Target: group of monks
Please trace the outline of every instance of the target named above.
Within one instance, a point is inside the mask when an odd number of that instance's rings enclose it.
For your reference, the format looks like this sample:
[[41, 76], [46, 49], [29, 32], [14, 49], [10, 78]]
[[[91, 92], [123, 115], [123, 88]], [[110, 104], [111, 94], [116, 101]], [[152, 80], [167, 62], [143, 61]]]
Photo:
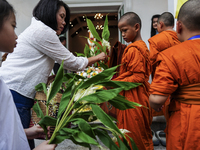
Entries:
[[[196, 150], [200, 149], [199, 139], [200, 139], [200, 90], [200, 0], [189, 0], [183, 4], [179, 12], [176, 25], [176, 33], [173, 29], [174, 25], [174, 18], [172, 14], [168, 12], [162, 13], [158, 20], [158, 25], [157, 29], [159, 33], [149, 39], [149, 50], [147, 47], [140, 34], [141, 26], [141, 22], [140, 18], [136, 13], [132, 12], [125, 13], [120, 19], [118, 23], [118, 27], [122, 34], [122, 36], [126, 42], [133, 42], [125, 48], [122, 56], [120, 70], [118, 76], [112, 80], [143, 83], [141, 85], [128, 91], [122, 91], [120, 94], [126, 97], [130, 101], [136, 102], [141, 104], [146, 107], [140, 107], [136, 109], [117, 110], [118, 129], [126, 129], [130, 131], [128, 134], [135, 142], [139, 150], [153, 150], [152, 133], [150, 128], [152, 120], [152, 108], [156, 111], [160, 111], [164, 109], [164, 113], [167, 121], [166, 134], [166, 146], [167, 150]], [[148, 82], [150, 74], [153, 74], [153, 79], [151, 85]]]

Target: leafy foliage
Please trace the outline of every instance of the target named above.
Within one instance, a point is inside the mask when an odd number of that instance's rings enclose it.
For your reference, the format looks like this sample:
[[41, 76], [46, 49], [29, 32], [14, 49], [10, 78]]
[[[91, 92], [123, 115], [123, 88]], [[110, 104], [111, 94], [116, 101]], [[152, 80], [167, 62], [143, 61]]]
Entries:
[[[63, 140], [68, 139], [72, 140], [76, 144], [78, 144], [86, 147], [91, 148], [90, 144], [96, 145], [101, 148], [101, 146], [98, 142], [97, 137], [110, 149], [122, 150], [127, 149], [131, 149], [129, 145], [126, 141], [125, 135], [121, 132], [113, 121], [113, 118], [107, 114], [100, 108], [98, 104], [108, 101], [109, 102], [118, 109], [123, 110], [138, 107], [142, 105], [126, 100], [126, 98], [118, 94], [123, 90], [129, 90], [136, 87], [141, 84], [135, 83], [114, 81], [110, 81], [111, 77], [115, 72], [117, 66], [112, 68], [107, 69], [95, 76], [86, 80], [76, 74], [63, 74], [63, 62], [62, 64], [54, 81], [53, 81], [51, 89], [47, 91], [46, 90], [46, 86], [42, 83], [36, 86], [36, 90], [41, 91], [43, 87], [43, 89], [49, 97], [47, 95], [47, 102], [49, 103], [53, 97], [60, 88], [62, 86], [62, 82], [65, 81], [66, 87], [64, 92], [62, 96], [58, 112], [57, 118], [53, 118], [49, 116], [45, 116], [41, 110], [40, 106], [36, 103], [33, 108], [37, 115], [42, 120], [38, 123], [47, 131], [47, 126], [55, 126], [55, 129], [49, 143], [61, 143]], [[112, 134], [118, 138], [119, 147], [113, 142], [111, 137], [109, 136], [108, 131], [114, 133]], [[92, 109], [88, 112], [80, 112], [78, 111], [87, 105], [90, 105]], [[91, 121], [96, 121], [97, 119], [101, 122], [103, 126], [96, 125], [89, 122]], [[112, 87], [111, 89], [105, 90], [102, 86]], [[132, 146], [135, 146], [135, 142], [131, 139]], [[75, 100], [79, 94], [83, 95], [75, 101]], [[75, 125], [71, 128], [67, 128], [71, 124]], [[80, 90], [86, 92], [79, 93]], [[73, 109], [75, 111], [72, 113]], [[121, 139], [124, 141], [122, 143]], [[87, 92], [89, 93], [87, 96]], [[120, 136], [121, 138], [117, 137]]]

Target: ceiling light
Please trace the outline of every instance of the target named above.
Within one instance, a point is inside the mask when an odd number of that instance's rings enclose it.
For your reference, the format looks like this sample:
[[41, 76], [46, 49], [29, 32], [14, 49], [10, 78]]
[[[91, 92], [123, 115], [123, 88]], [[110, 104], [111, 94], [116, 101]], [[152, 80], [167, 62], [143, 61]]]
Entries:
[[93, 17], [96, 19], [102, 19], [103, 17], [104, 16], [100, 13], [98, 13]]

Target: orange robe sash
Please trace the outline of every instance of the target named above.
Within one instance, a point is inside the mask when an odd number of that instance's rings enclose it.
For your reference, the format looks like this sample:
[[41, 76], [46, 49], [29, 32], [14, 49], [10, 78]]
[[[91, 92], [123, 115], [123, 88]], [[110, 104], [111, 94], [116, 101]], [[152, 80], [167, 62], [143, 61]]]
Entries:
[[200, 83], [195, 83], [197, 84], [190, 84], [185, 86], [181, 86], [172, 94], [172, 98], [173, 98], [179, 101], [179, 102], [189, 104], [200, 105]]

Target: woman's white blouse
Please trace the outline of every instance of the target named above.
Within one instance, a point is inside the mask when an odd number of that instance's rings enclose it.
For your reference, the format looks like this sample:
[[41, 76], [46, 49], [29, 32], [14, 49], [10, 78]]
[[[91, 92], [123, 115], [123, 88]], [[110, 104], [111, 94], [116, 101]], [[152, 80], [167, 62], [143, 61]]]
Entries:
[[88, 59], [83, 57], [76, 57], [67, 49], [62, 45], [55, 31], [40, 21], [33, 18], [32, 19], [31, 25], [20, 34], [17, 42], [18, 42], [17, 46], [14, 50], [14, 52], [8, 55], [6, 60], [0, 68], [0, 75], [8, 86], [11, 89], [25, 96], [30, 98], [34, 98], [35, 92], [35, 86], [41, 82], [46, 83], [49, 76], [56, 60], [60, 64], [64, 59], [64, 69], [73, 71], [77, 71], [84, 70], [88, 63]]

